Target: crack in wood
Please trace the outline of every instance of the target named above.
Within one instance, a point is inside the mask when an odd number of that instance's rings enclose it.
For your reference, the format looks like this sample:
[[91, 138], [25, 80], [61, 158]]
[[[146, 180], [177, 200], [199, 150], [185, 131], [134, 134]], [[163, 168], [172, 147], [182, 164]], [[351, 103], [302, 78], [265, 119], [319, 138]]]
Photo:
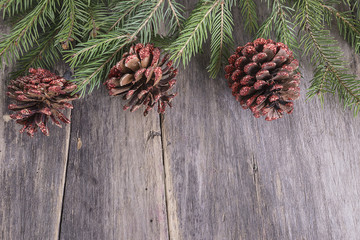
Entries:
[[261, 188], [259, 182], [259, 173], [258, 164], [254, 154], [252, 154], [251, 159], [252, 174], [255, 190], [255, 192], [256, 202], [254, 202], [253, 207], [254, 212], [259, 216], [262, 222], [261, 227], [260, 225], [259, 234], [264, 233], [264, 218], [262, 212], [262, 204], [263, 206], [262, 199]]
[[[63, 184], [61, 204], [60, 214], [59, 218], [58, 233], [57, 235], [59, 240], [61, 239], [61, 232], [62, 222], [64, 207], [65, 198], [66, 186], [68, 171], [69, 160], [70, 154], [71, 132], [72, 134], [72, 123], [69, 123], [69, 127], [68, 125], [69, 132], [66, 137], [66, 141], [68, 142], [66, 147], [66, 151], [65, 153], [66, 159], [63, 176]], [[70, 111], [69, 115], [69, 119], [71, 119], [72, 112], [73, 111], [69, 110]]]
[[173, 185], [171, 176], [171, 172], [169, 160], [167, 156], [167, 146], [170, 146], [169, 142], [166, 138], [165, 126], [164, 123], [165, 119], [165, 115], [161, 114], [160, 115], [161, 141], [162, 145], [163, 168], [164, 170], [164, 178], [165, 196], [166, 212], [168, 228], [168, 240], [176, 240], [181, 239], [180, 235], [178, 218], [177, 215], [177, 204], [176, 199], [173, 195], [174, 193], [171, 188]]
[[[157, 133], [160, 135], [156, 135], [161, 137], [161, 143], [162, 147], [161, 149], [162, 153], [163, 169], [164, 183], [165, 201], [166, 213], [168, 229], [168, 238], [169, 240], [171, 239], [170, 230], [169, 209], [169, 204], [167, 190], [168, 192], [168, 187], [166, 181], [166, 169], [167, 165], [165, 162], [165, 148], [167, 147], [165, 144], [165, 138], [163, 120], [164, 122], [164, 114], [159, 114], [160, 120], [160, 129], [161, 133]], [[156, 136], [152, 135], [154, 136], [150, 135], [155, 131], [151, 131], [148, 139], [148, 141], [150, 137], [154, 138]]]

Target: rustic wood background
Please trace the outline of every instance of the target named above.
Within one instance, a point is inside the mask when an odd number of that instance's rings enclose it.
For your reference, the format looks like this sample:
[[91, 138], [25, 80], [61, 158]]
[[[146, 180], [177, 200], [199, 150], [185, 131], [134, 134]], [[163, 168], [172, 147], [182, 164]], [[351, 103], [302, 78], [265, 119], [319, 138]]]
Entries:
[[[51, 127], [49, 138], [38, 134], [35, 139], [18, 133], [20, 126], [9, 120], [8, 100], [5, 96], [6, 87], [4, 83], [11, 68], [1, 68], [0, 103], [2, 116], [0, 123], [0, 217], [1, 239], [85, 239], [135, 239], [197, 239], [201, 240], [264, 239], [360, 239], [360, 154], [359, 139], [360, 135], [359, 118], [354, 118], [351, 111], [343, 110], [337, 99], [328, 96], [322, 109], [318, 100], [306, 101], [305, 93], [312, 75], [312, 69], [307, 60], [302, 61], [304, 78], [301, 85], [302, 97], [296, 102], [294, 113], [276, 121], [270, 122], [254, 118], [250, 112], [242, 110], [231, 94], [224, 78], [209, 79], [206, 69], [209, 56], [207, 50], [192, 60], [188, 68], [180, 71], [176, 88], [179, 94], [173, 106], [162, 118], [154, 112], [144, 119], [141, 111], [131, 113], [122, 111], [122, 101], [118, 98], [110, 98], [103, 87], [88, 96], [74, 103], [75, 107], [71, 114], [72, 124], [63, 128]], [[347, 58], [351, 63], [351, 71], [360, 75], [360, 57], [352, 54], [347, 44], [341, 41]], [[251, 38], [236, 30], [236, 43], [245, 44]], [[0, 22], [0, 32], [5, 33], [10, 30]], [[187, 11], [191, 10], [194, 2], [187, 0]], [[67, 68], [61, 67], [57, 69], [62, 75]], [[234, 12], [239, 20], [239, 12]], [[235, 30], [244, 28], [237, 26]]]

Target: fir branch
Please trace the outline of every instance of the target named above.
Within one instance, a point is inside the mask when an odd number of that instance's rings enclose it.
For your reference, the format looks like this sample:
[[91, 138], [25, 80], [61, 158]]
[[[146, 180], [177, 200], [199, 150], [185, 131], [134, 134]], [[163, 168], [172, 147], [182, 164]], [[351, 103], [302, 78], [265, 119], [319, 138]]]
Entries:
[[148, 0], [130, 0], [126, 1], [122, 1], [115, 7], [113, 12], [116, 17], [117, 18], [115, 22], [108, 30], [108, 32], [121, 25], [125, 19], [125, 18], [130, 16], [136, 12], [136, 8]]
[[116, 56], [120, 54], [123, 47], [129, 42], [128, 37], [125, 33], [119, 32], [113, 32], [110, 34], [102, 35], [99, 37], [78, 45], [78, 47], [74, 49], [74, 51], [81, 50], [74, 54], [66, 57], [72, 68], [76, 69], [75, 76], [76, 77], [75, 82], [77, 83], [78, 87], [77, 91], [80, 91], [82, 96], [86, 93], [88, 83], [90, 86], [89, 93], [97, 86], [98, 86], [109, 71], [111, 66], [115, 64]]
[[85, 41], [97, 37], [99, 34], [106, 33], [109, 27], [108, 28], [107, 20], [108, 14], [109, 12], [105, 3], [101, 2], [95, 2], [88, 6], [86, 12], [87, 10], [87, 19], [86, 19], [84, 24], [83, 25], [83, 31], [82, 36], [84, 36], [83, 40]]
[[1, 39], [0, 46], [0, 56], [5, 60], [6, 64], [8, 64], [15, 60], [19, 58], [21, 54], [28, 51], [32, 47], [39, 36], [40, 28], [44, 31], [47, 26], [54, 20], [55, 16], [55, 8], [56, 0], [41, 0], [37, 6], [19, 22], [16, 25], [10, 34]]
[[324, 100], [324, 94], [322, 93], [326, 92], [325, 88], [326, 82], [329, 77], [329, 72], [330, 70], [328, 66], [324, 66], [320, 64], [319, 65], [315, 67], [313, 79], [310, 81], [311, 85], [308, 90], [307, 94], [308, 98], [312, 98], [312, 97], [317, 95], [320, 101], [322, 106], [323, 106]]
[[90, 84], [89, 92], [90, 92], [104, 80], [110, 69], [116, 62], [116, 61], [121, 54], [124, 48], [139, 38], [141, 42], [149, 42], [151, 38], [151, 32], [157, 32], [159, 27], [161, 15], [160, 13], [165, 0], [159, 0], [146, 2], [140, 5], [140, 8], [136, 14], [127, 20], [121, 29], [102, 35], [97, 38], [81, 44], [68, 55], [68, 60], [71, 66], [76, 68], [75, 80], [78, 86], [77, 91], [81, 92], [82, 97], [86, 92], [86, 87]]
[[180, 33], [179, 37], [169, 46], [168, 50], [171, 55], [171, 59], [173, 59], [176, 61], [181, 59], [185, 67], [188, 64], [192, 56], [199, 52], [208, 35], [208, 31], [211, 25], [210, 23], [213, 18], [214, 13], [217, 9], [222, 1], [223, 0], [200, 0], [196, 8], [192, 12], [190, 16], [185, 23], [184, 28]]
[[245, 20], [245, 30], [247, 30], [250, 34], [255, 33], [258, 29], [258, 24], [257, 22], [258, 20], [256, 8], [257, 7], [255, 2], [252, 0], [239, 0], [240, 7], [241, 9], [241, 13], [243, 17]]
[[172, 35], [180, 29], [181, 29], [182, 25], [184, 20], [183, 13], [184, 6], [178, 3], [174, 0], [167, 0], [168, 7], [165, 13], [165, 19], [169, 19], [168, 23], [169, 29], [168, 34], [171, 35]]
[[231, 12], [231, 7], [229, 1], [225, 1], [220, 4], [220, 7], [216, 13], [215, 16], [211, 31], [211, 43], [210, 47], [211, 51], [210, 64], [208, 67], [208, 70], [210, 74], [210, 77], [215, 78], [222, 66], [229, 54], [229, 50], [232, 46], [234, 41], [232, 36], [233, 28], [233, 18]]
[[[272, 38], [272, 33], [275, 32], [276, 40], [284, 43], [289, 46], [290, 49], [295, 50], [298, 48], [298, 44], [296, 36], [294, 29], [294, 25], [291, 19], [292, 19], [291, 14], [294, 14], [294, 9], [285, 5], [283, 0], [273, 0], [272, 11], [269, 17], [265, 21], [260, 28], [257, 33], [257, 37]], [[270, 4], [270, 1], [267, 2]]]
[[30, 68], [37, 68], [39, 67], [49, 69], [53, 67], [61, 57], [61, 52], [60, 45], [55, 44], [56, 35], [58, 34], [58, 30], [54, 27], [48, 30], [40, 36], [38, 46], [32, 49], [24, 55], [21, 58], [17, 63], [17, 71], [11, 73], [11, 78], [15, 78], [21, 75], [25, 72]]
[[82, 26], [84, 22], [88, 19], [88, 14], [86, 11], [88, 4], [87, 0], [62, 0], [62, 6], [60, 12], [60, 18], [59, 22], [60, 24], [60, 30], [57, 36], [57, 43], [61, 43], [65, 50], [71, 47], [71, 42], [75, 40], [76, 42], [81, 40], [83, 31]]
[[116, 31], [114, 31], [110, 33], [102, 36], [96, 39], [93, 39], [83, 43], [79, 44], [78, 48], [74, 49], [74, 52], [68, 52], [73, 54], [69, 55], [68, 53], [66, 58], [70, 60], [71, 62], [71, 66], [74, 67], [81, 64], [84, 60], [85, 59], [90, 59], [105, 52], [107, 48], [113, 44], [114, 44], [119, 41], [127, 41], [124, 39], [129, 38], [127, 34]]
[[337, 93], [344, 106], [351, 108], [356, 115], [360, 108], [360, 85], [355, 75], [347, 74], [345, 70], [342, 51], [341, 51], [336, 40], [330, 36], [330, 32], [323, 29], [322, 20], [323, 10], [322, 3], [318, 0], [304, 0], [300, 3], [297, 3], [298, 12], [296, 18], [300, 28], [305, 33], [301, 40], [301, 43], [304, 48], [304, 53], [308, 55], [310, 51], [313, 51], [312, 62], [317, 65], [314, 77], [311, 81], [311, 86], [307, 94], [308, 98], [313, 98], [316, 94], [322, 96], [323, 93]]
[[[360, 29], [360, 22], [358, 19], [354, 19], [353, 16], [352, 12], [340, 12], [334, 8], [334, 7], [323, 4], [320, 5], [325, 8], [324, 9], [328, 11], [336, 18], [338, 27], [341, 35], [343, 35], [344, 39], [348, 41], [351, 45], [352, 47], [357, 46], [359, 45]], [[358, 50], [360, 49], [356, 48], [356, 52], [360, 51]]]
[[182, 17], [180, 13], [179, 15], [179, 11], [176, 3], [174, 0], [168, 0], [169, 9], [171, 9], [172, 15], [173, 15], [175, 20], [176, 20], [176, 24], [178, 27], [179, 28], [181, 27], [181, 23], [183, 19], [183, 15]]

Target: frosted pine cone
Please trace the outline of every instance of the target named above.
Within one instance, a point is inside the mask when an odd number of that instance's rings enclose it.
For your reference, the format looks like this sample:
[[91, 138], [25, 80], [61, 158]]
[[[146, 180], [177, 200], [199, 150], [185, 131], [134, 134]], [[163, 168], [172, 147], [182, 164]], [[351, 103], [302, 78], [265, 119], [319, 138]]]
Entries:
[[61, 127], [59, 120], [65, 123], [71, 123], [60, 110], [73, 107], [69, 102], [79, 97], [76, 95], [70, 95], [76, 89], [76, 85], [63, 78], [56, 75], [47, 70], [39, 68], [37, 69], [30, 68], [29, 71], [31, 74], [27, 76], [23, 76], [11, 81], [8, 87], [9, 91], [7, 94], [10, 98], [17, 100], [18, 104], [10, 104], [9, 109], [17, 112], [10, 116], [10, 117], [17, 120], [16, 122], [24, 126], [20, 132], [26, 131], [32, 138], [39, 128], [47, 137], [49, 135], [49, 131], [47, 125], [49, 118], [58, 126]]
[[124, 95], [122, 99], [129, 100], [127, 104], [124, 106], [124, 110], [130, 109], [131, 112], [137, 110], [142, 104], [147, 106], [147, 107], [144, 113], [145, 117], [151, 109], [158, 103], [158, 113], [164, 113], [167, 104], [171, 107], [171, 101], [177, 94], [169, 94], [168, 91], [173, 87], [176, 82], [174, 78], [177, 74], [177, 70], [172, 65], [172, 61], [168, 61], [170, 55], [166, 55], [161, 58], [161, 52], [159, 48], [155, 48], [152, 44], [137, 44], [131, 47], [129, 51], [124, 54], [122, 58], [115, 66], [111, 68], [108, 78], [105, 84], [109, 90], [109, 95]]
[[294, 71], [298, 68], [299, 62], [295, 60], [292, 53], [285, 44], [259, 38], [253, 42], [248, 43], [244, 46], [238, 47], [235, 53], [228, 60], [230, 64], [225, 67], [226, 77], [233, 94], [244, 109], [249, 108], [253, 113], [255, 117], [266, 116], [265, 119], [269, 121], [277, 119], [282, 117], [284, 112], [289, 114], [293, 112], [293, 104], [292, 100], [296, 100], [300, 94], [300, 90], [299, 86], [301, 74]]

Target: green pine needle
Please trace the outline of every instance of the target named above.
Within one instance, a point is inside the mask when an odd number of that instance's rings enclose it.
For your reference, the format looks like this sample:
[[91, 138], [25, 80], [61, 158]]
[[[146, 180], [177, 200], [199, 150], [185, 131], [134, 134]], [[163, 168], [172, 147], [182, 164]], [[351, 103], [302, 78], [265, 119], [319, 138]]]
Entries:
[[192, 56], [193, 56], [201, 50], [203, 44], [206, 40], [208, 36], [208, 31], [210, 30], [211, 22], [214, 18], [214, 14], [217, 10], [221, 4], [222, 0], [200, 0], [196, 7], [192, 12], [190, 16], [186, 21], [183, 28], [180, 32], [179, 37], [169, 46], [168, 50], [171, 55], [171, 59], [173, 59], [176, 61], [181, 60], [184, 66], [188, 64]]
[[0, 10], [4, 11], [3, 12], [3, 17], [5, 17], [5, 15], [12, 17], [18, 14], [23, 13], [27, 11], [33, 6], [34, 0], [1, 0], [0, 3]]
[[82, 24], [88, 19], [88, 14], [87, 12], [88, 4], [87, 0], [62, 0], [62, 7], [60, 11], [60, 20], [61, 25], [60, 30], [56, 38], [58, 44], [62, 44], [63, 48], [66, 49], [71, 48], [71, 42], [76, 41], [80, 41], [83, 36], [83, 29], [81, 28]]
[[239, 3], [241, 10], [242, 17], [245, 19], [245, 30], [246, 30], [251, 34], [255, 33], [258, 29], [258, 20], [257, 13], [256, 9], [257, 9], [256, 3], [252, 0], [239, 0]]
[[107, 32], [109, 27], [108, 24], [107, 20], [109, 10], [105, 4], [101, 2], [97, 3], [93, 3], [89, 6], [88, 6], [86, 10], [88, 14], [84, 24], [83, 25], [83, 32], [82, 30], [83, 41], [86, 41], [97, 37], [98, 35], [103, 34]]
[[225, 1], [220, 4], [219, 10], [215, 14], [214, 19], [211, 30], [211, 43], [210, 47], [211, 51], [210, 64], [208, 67], [208, 72], [209, 70], [210, 77], [215, 78], [225, 62], [226, 62], [227, 58], [229, 55], [229, 50], [232, 49], [233, 43], [233, 38], [232, 34], [233, 30], [233, 18], [231, 12], [231, 5], [229, 1]]
[[290, 49], [294, 51], [298, 49], [298, 43], [296, 35], [294, 28], [294, 24], [292, 20], [292, 16], [295, 10], [291, 7], [285, 5], [286, 1], [282, 0], [274, 0], [273, 2], [271, 14], [264, 22], [261, 26], [257, 33], [257, 38], [261, 37], [264, 38], [272, 38], [272, 34], [275, 33], [276, 41], [282, 42], [287, 45], [288, 45]]
[[38, 45], [23, 55], [19, 61], [18, 60], [16, 66], [17, 71], [16, 71], [11, 74], [11, 78], [15, 78], [21, 75], [25, 72], [27, 72], [29, 68], [36, 68], [40, 67], [42, 68], [49, 69], [53, 68], [56, 64], [61, 58], [61, 50], [60, 45], [55, 44], [56, 35], [58, 34], [58, 30], [53, 27], [48, 30], [40, 36], [39, 40]]
[[108, 32], [116, 28], [117, 28], [121, 27], [124, 23], [124, 21], [127, 17], [132, 16], [136, 13], [137, 13], [137, 7], [141, 6], [146, 0], [126, 0], [118, 3], [114, 8], [114, 10], [112, 16], [113, 20], [110, 22], [114, 22], [110, 28], [109, 27]]
[[[156, 1], [149, 1], [139, 5], [138, 12], [127, 19], [121, 29], [112, 31], [107, 34], [100, 35], [99, 37], [80, 44], [66, 56], [71, 67], [75, 68], [75, 81], [78, 86], [77, 91], [81, 93], [81, 97], [85, 95], [87, 91], [90, 92], [104, 80], [109, 72], [111, 67], [118, 61], [124, 49], [130, 44], [137, 40], [144, 43], [150, 42], [152, 36], [151, 32], [158, 32], [160, 23], [163, 22], [161, 13], [165, 0], [160, 0]], [[86, 88], [89, 84], [89, 89]]]
[[0, 46], [0, 57], [4, 59], [7, 65], [20, 58], [22, 54], [30, 50], [34, 45], [39, 37], [39, 33], [41, 30], [45, 31], [48, 26], [54, 21], [55, 17], [55, 6], [57, 2], [56, 0], [41, 0], [36, 7], [19, 22], [15, 26], [9, 35], [7, 35], [1, 39]]
[[184, 6], [178, 3], [174, 0], [167, 0], [168, 7], [165, 13], [165, 19], [169, 20], [167, 22], [166, 20], [169, 29], [168, 34], [171, 35], [175, 34], [178, 30], [180, 30], [182, 26], [184, 21], [184, 15], [183, 17], [184, 10], [183, 12]]
[[[358, 19], [354, 19], [353, 16], [352, 12], [340, 12], [333, 7], [325, 4], [321, 4], [321, 6], [325, 8], [324, 9], [330, 13], [336, 18], [338, 27], [341, 35], [345, 38], [344, 39], [348, 41], [352, 47], [358, 46], [359, 44], [360, 30], [360, 20]], [[355, 48], [356, 52], [359, 52], [359, 48]]]
[[300, 3], [297, 3], [297, 7], [298, 11], [296, 16], [296, 20], [303, 34], [301, 41], [305, 55], [312, 53], [311, 61], [316, 64], [316, 68], [314, 77], [311, 81], [311, 85], [307, 94], [308, 98], [311, 98], [317, 95], [320, 96], [320, 100], [323, 101], [323, 94], [328, 93], [337, 94], [341, 102], [343, 102], [344, 106], [352, 109], [355, 116], [359, 112], [360, 106], [360, 82], [355, 75], [349, 74], [346, 71], [346, 66], [349, 64], [343, 61], [343, 53], [340, 48], [338, 42], [331, 36], [329, 31], [324, 29], [321, 16], [324, 16], [324, 9], [320, 0], [304, 0]]

